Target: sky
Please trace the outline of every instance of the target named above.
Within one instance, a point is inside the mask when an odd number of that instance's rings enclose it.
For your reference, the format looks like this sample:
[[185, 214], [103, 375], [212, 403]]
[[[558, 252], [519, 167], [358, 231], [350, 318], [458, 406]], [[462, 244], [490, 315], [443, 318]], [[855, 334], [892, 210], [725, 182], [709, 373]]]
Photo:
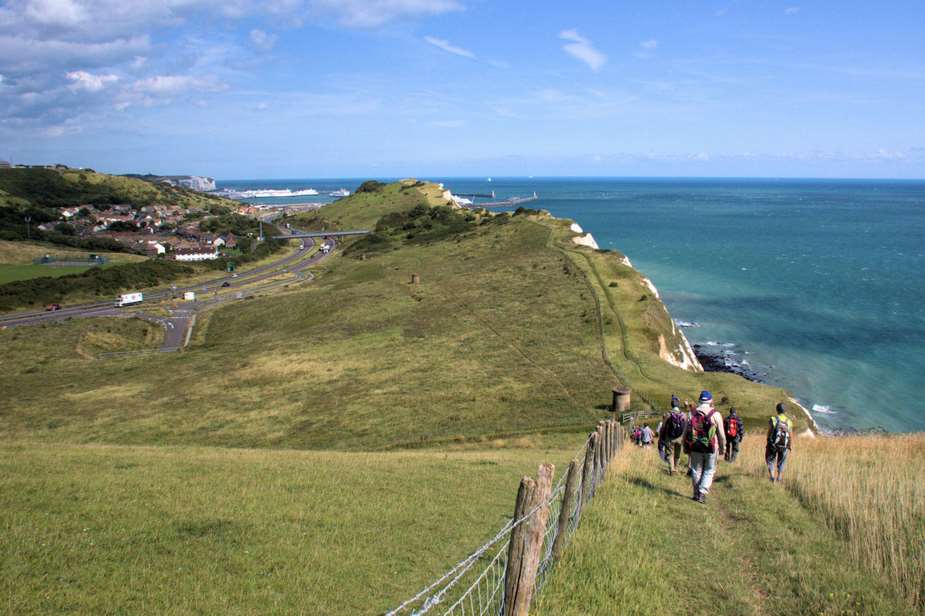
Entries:
[[503, 0], [0, 0], [0, 158], [26, 164], [57, 162], [115, 173], [198, 174], [224, 179], [265, 178], [443, 176], [656, 176], [925, 178], [925, 4], [919, 0], [877, 2], [846, 0], [619, 0], [570, 2]]

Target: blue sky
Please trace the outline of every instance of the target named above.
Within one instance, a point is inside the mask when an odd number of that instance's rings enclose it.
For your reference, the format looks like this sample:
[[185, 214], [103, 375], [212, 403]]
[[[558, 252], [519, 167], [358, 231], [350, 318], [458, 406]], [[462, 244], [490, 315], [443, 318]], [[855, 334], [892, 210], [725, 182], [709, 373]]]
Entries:
[[918, 0], [877, 3], [848, 0], [682, 0], [550, 2], [467, 0], [11, 0], [0, 3], [0, 157], [24, 163], [57, 162], [115, 172], [191, 173], [226, 178], [507, 175], [892, 177], [925, 178], [925, 4]]

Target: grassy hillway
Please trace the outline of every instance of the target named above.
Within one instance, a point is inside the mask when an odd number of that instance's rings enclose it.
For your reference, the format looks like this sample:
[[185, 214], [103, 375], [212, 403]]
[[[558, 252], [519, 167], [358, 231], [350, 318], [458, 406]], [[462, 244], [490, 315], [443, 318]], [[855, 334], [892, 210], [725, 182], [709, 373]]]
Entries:
[[[783, 486], [769, 484], [761, 469], [747, 459], [735, 465], [721, 464], [706, 507], [690, 500], [690, 480], [682, 475], [668, 476], [654, 449], [627, 448], [610, 470], [614, 477], [604, 485], [561, 563], [557, 566], [532, 613], [538, 616], [601, 616], [615, 614], [714, 614], [773, 615], [910, 614], [915, 610], [887, 576], [878, 576], [853, 559], [848, 544]], [[750, 443], [753, 456], [764, 452], [759, 438]]]
[[546, 460], [562, 467], [596, 421], [606, 416], [614, 384], [633, 387], [633, 409], [663, 408], [672, 392], [690, 398], [703, 388], [712, 389], [722, 411], [735, 404], [755, 427], [787, 393], [727, 375], [681, 370], [680, 335], [652, 288], [619, 254], [575, 246], [567, 222], [531, 212], [496, 215], [449, 208], [439, 186], [409, 181], [376, 186], [294, 220], [297, 228], [370, 228], [374, 234], [348, 242], [314, 271], [314, 279], [211, 311], [200, 321], [188, 350], [96, 359], [101, 351], [155, 349], [160, 342], [149, 325], [133, 320], [90, 320], [0, 331], [0, 434], [5, 442], [0, 475], [2, 522], [4, 607], [15, 612], [269, 613], [373, 614], [399, 602], [493, 533], [510, 512], [519, 476]]

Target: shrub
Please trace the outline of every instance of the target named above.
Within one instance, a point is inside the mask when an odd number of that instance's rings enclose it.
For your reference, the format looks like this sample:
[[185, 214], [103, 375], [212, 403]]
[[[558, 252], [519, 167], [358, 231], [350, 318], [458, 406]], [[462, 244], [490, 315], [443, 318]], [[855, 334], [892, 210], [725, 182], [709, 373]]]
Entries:
[[191, 267], [169, 261], [158, 260], [121, 265], [106, 269], [93, 268], [83, 273], [64, 276], [56, 278], [47, 277], [11, 282], [0, 286], [0, 310], [8, 310], [27, 305], [42, 305], [62, 301], [67, 295], [76, 293], [91, 294], [98, 296], [113, 296], [121, 291], [156, 286], [194, 272]]
[[364, 182], [356, 189], [355, 193], [368, 193], [381, 192], [385, 188], [386, 184], [382, 182], [374, 180], [369, 180]]

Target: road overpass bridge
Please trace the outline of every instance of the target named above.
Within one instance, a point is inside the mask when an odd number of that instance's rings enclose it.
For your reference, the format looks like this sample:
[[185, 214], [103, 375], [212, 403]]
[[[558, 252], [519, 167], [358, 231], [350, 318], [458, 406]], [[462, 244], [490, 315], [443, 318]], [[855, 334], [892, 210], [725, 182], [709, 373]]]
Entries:
[[281, 240], [290, 239], [313, 238], [325, 238], [342, 237], [368, 235], [371, 232], [368, 230], [350, 230], [346, 231], [295, 231], [290, 234], [272, 236], [272, 239], [277, 239]]

